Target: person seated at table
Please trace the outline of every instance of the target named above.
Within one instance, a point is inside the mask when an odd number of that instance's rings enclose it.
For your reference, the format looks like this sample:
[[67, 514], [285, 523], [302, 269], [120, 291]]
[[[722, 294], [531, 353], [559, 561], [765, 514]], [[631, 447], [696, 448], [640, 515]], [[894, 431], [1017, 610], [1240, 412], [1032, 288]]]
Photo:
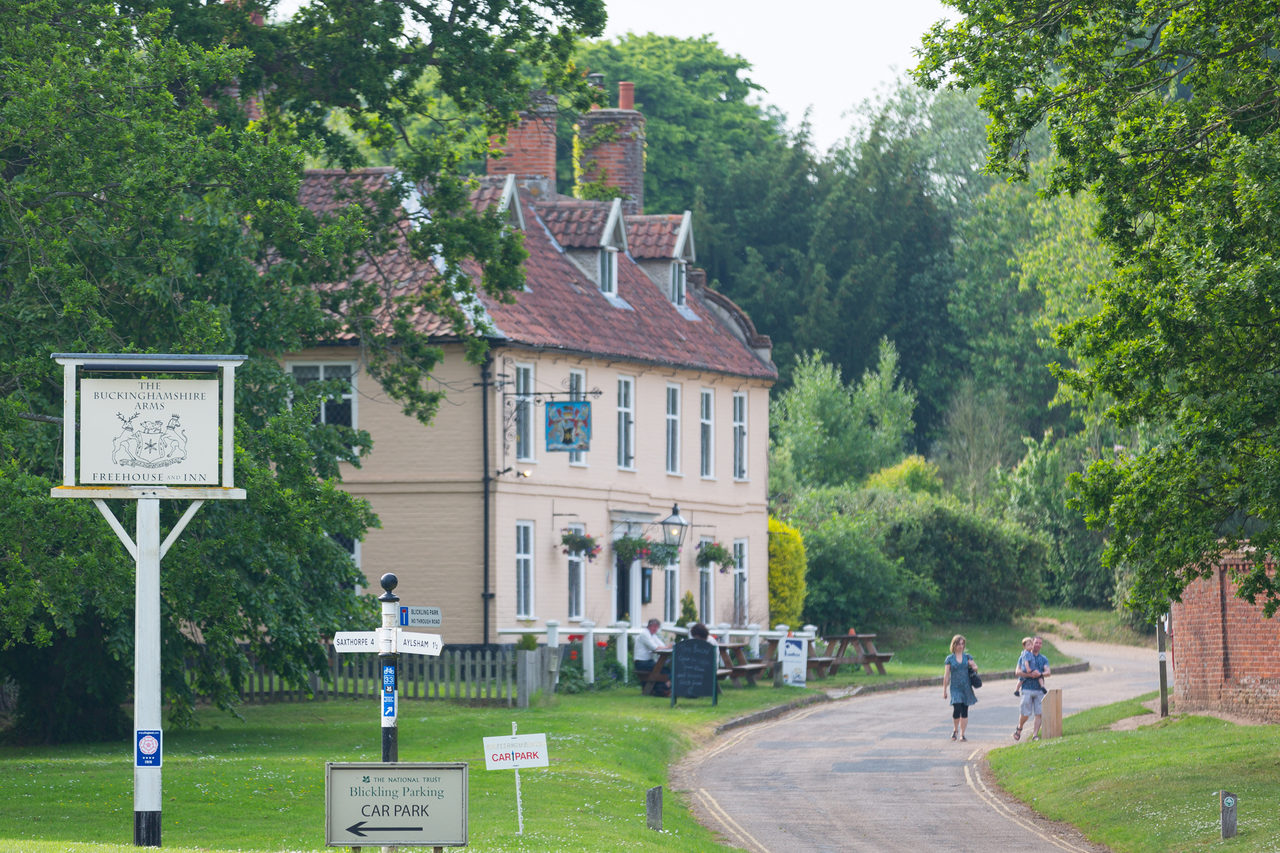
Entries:
[[[661, 625], [660, 620], [653, 618], [648, 621], [645, 631], [638, 634], [635, 641], [634, 661], [636, 673], [651, 673], [656, 663], [657, 653], [670, 651], [670, 645], [664, 645], [656, 635]], [[669, 688], [667, 684], [658, 683], [653, 685], [652, 695], [664, 696], [669, 695]], [[664, 666], [660, 673], [669, 675], [669, 667]], [[642, 682], [642, 691], [644, 686]]]
[[698, 622], [692, 625], [689, 632], [691, 639], [700, 639], [706, 641], [710, 641], [709, 631], [703, 623]]

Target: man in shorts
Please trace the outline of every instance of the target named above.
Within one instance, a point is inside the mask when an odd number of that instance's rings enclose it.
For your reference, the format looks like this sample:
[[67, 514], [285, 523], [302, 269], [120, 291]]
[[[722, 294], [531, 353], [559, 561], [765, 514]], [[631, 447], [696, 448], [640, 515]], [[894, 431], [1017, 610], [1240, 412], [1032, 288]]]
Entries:
[[1020, 716], [1017, 728], [1013, 734], [1014, 741], [1020, 739], [1023, 727], [1029, 718], [1034, 718], [1034, 726], [1032, 740], [1039, 740], [1043, 713], [1042, 707], [1045, 691], [1043, 679], [1051, 673], [1048, 659], [1040, 653], [1043, 644], [1041, 638], [1033, 637], [1031, 648], [1031, 655], [1020, 657], [1017, 672], [1020, 680], [1021, 694]]

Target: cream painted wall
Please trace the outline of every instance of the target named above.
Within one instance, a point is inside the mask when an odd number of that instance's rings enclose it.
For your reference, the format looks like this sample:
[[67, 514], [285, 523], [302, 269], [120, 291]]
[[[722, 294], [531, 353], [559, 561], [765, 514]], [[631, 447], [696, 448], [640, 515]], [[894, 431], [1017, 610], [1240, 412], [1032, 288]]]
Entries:
[[[513, 380], [516, 364], [532, 365], [535, 391], [564, 394], [570, 369], [582, 370], [587, 391], [594, 389], [592, 448], [581, 465], [570, 464], [568, 453], [545, 451], [543, 408], [535, 405], [533, 459], [516, 460], [514, 437], [502, 433], [514, 387], [490, 388], [490, 473], [514, 468], [493, 480], [490, 640], [510, 643], [497, 629], [540, 626], [551, 618], [568, 627], [568, 559], [558, 541], [570, 521], [584, 524], [588, 533], [605, 542], [626, 531], [625, 519], [661, 520], [676, 502], [692, 526], [679, 562], [679, 594], [697, 590], [699, 577], [692, 554], [700, 536], [711, 536], [726, 546], [743, 539], [748, 547], [748, 622], [767, 624], [767, 481], [768, 383], [759, 380], [582, 358], [558, 353], [495, 348], [492, 371]], [[376, 591], [380, 574], [395, 571], [401, 583], [397, 591], [404, 604], [441, 606], [445, 642], [479, 642], [483, 637], [483, 485], [481, 393], [478, 367], [465, 362], [458, 347], [449, 347], [436, 379], [449, 395], [429, 428], [409, 418], [362, 372], [356, 378], [356, 421], [374, 437], [374, 448], [361, 468], [344, 471], [346, 489], [370, 500], [383, 525], [370, 531], [360, 550], [362, 568]], [[606, 547], [595, 562], [586, 564], [584, 617], [604, 626], [619, 616], [610, 550]], [[636, 384], [636, 469], [620, 470], [617, 465], [616, 392], [619, 376], [633, 377]], [[517, 620], [515, 606], [515, 526], [522, 519], [533, 524], [533, 620]], [[736, 392], [746, 393], [748, 404], [748, 477], [739, 481], [732, 477], [732, 396]], [[699, 396], [702, 389], [714, 389], [715, 477], [699, 477]], [[665, 472], [665, 403], [668, 384], [680, 388], [681, 474]], [[714, 573], [716, 623], [732, 621], [732, 575]], [[652, 602], [624, 608], [634, 623], [663, 613], [663, 575], [654, 572]], [[334, 347], [298, 353], [288, 363], [357, 361], [357, 350]], [[638, 586], [639, 565], [630, 574]]]

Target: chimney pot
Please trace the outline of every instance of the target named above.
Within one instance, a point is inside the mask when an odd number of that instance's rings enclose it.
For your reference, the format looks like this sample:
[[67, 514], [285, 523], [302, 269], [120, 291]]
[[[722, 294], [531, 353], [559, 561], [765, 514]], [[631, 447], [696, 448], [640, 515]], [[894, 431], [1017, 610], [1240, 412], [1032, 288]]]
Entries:
[[619, 82], [619, 91], [618, 108], [624, 110], [634, 110], [634, 82]]

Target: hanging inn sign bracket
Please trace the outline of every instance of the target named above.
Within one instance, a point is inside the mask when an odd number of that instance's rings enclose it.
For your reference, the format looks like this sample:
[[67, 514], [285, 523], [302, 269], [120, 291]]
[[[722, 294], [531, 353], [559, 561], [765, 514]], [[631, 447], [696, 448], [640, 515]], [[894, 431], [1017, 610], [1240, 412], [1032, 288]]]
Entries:
[[[190, 355], [54, 353], [52, 357], [64, 367], [62, 484], [51, 489], [52, 498], [90, 498], [135, 562], [134, 845], [161, 847], [161, 771], [163, 763], [160, 645], [160, 561], [206, 499], [245, 499], [245, 491], [234, 487], [234, 372], [247, 357], [239, 355]], [[184, 499], [192, 501], [161, 544], [159, 500]], [[131, 537], [105, 501], [109, 499], [137, 501], [136, 530]]]

